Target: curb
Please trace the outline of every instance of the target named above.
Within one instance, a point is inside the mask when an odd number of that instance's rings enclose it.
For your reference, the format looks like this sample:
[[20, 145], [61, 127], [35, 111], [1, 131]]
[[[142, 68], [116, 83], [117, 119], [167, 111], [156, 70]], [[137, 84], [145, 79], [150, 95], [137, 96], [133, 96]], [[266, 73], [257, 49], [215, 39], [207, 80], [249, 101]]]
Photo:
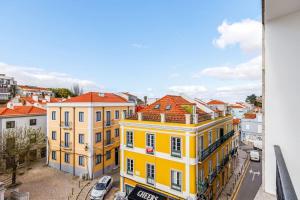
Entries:
[[245, 166], [244, 171], [239, 180], [238, 179], [238, 183], [234, 189], [234, 191], [233, 191], [230, 199], [233, 200], [235, 200], [237, 196], [239, 190], [242, 182], [243, 181], [246, 174], [248, 170], [248, 168], [250, 164], [250, 160], [248, 156], [247, 155], [247, 159], [246, 163], [247, 162]]

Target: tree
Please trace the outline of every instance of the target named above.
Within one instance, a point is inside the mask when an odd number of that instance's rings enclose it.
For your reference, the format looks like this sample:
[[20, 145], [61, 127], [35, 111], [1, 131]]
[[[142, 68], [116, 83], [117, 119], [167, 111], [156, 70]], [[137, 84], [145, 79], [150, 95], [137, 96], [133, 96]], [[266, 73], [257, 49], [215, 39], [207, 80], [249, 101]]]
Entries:
[[247, 96], [246, 101], [248, 103], [255, 104], [256, 100], [256, 98], [257, 98], [255, 94], [251, 94], [253, 95]]
[[83, 93], [83, 89], [81, 88], [80, 87], [78, 83], [77, 83], [73, 84], [73, 85], [71, 90], [73, 94], [73, 96], [78, 96], [82, 94]]
[[1, 140], [1, 146], [0, 148], [8, 161], [9, 162], [12, 169], [12, 185], [16, 185], [16, 180], [17, 170], [18, 164], [21, 159], [28, 160], [29, 152], [34, 149], [38, 146], [42, 144], [45, 144], [46, 140], [45, 134], [39, 129], [28, 128], [24, 127], [26, 128], [20, 128], [8, 129], [3, 132]]
[[70, 96], [74, 96], [74, 94], [69, 89], [65, 88], [49, 88], [55, 95], [55, 97], [60, 98], [68, 98]]

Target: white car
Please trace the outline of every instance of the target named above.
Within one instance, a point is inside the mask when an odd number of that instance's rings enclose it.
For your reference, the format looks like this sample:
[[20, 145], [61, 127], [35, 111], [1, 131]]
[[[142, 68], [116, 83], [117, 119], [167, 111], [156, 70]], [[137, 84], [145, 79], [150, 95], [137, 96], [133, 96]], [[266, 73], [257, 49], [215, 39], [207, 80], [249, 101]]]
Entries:
[[250, 160], [255, 161], [260, 161], [260, 159], [259, 152], [255, 150], [251, 150], [250, 153]]
[[112, 187], [112, 184], [113, 180], [111, 176], [103, 176], [95, 185], [92, 190], [90, 195], [90, 199], [93, 200], [103, 200], [105, 195], [107, 194]]

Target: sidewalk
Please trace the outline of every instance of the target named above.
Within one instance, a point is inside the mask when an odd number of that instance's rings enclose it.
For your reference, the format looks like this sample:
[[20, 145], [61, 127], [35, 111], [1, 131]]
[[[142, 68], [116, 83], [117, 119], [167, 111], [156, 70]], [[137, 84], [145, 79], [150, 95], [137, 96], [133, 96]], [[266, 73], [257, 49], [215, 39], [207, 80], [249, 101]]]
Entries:
[[237, 165], [233, 173], [225, 187], [223, 189], [218, 199], [222, 200], [226, 200], [231, 199], [232, 194], [235, 192], [237, 183], [242, 180], [240, 180], [242, 176], [244, 170], [247, 163], [248, 154], [245, 151], [238, 149]]

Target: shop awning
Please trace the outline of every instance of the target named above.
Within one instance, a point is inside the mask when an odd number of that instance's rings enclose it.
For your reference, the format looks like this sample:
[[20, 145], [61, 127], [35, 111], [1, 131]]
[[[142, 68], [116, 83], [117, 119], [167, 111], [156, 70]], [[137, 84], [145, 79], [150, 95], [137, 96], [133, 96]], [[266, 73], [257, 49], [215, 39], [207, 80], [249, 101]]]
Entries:
[[163, 195], [162, 194], [152, 190], [148, 189], [145, 188], [137, 185], [129, 195], [128, 198], [128, 200], [167, 200], [167, 197]]

